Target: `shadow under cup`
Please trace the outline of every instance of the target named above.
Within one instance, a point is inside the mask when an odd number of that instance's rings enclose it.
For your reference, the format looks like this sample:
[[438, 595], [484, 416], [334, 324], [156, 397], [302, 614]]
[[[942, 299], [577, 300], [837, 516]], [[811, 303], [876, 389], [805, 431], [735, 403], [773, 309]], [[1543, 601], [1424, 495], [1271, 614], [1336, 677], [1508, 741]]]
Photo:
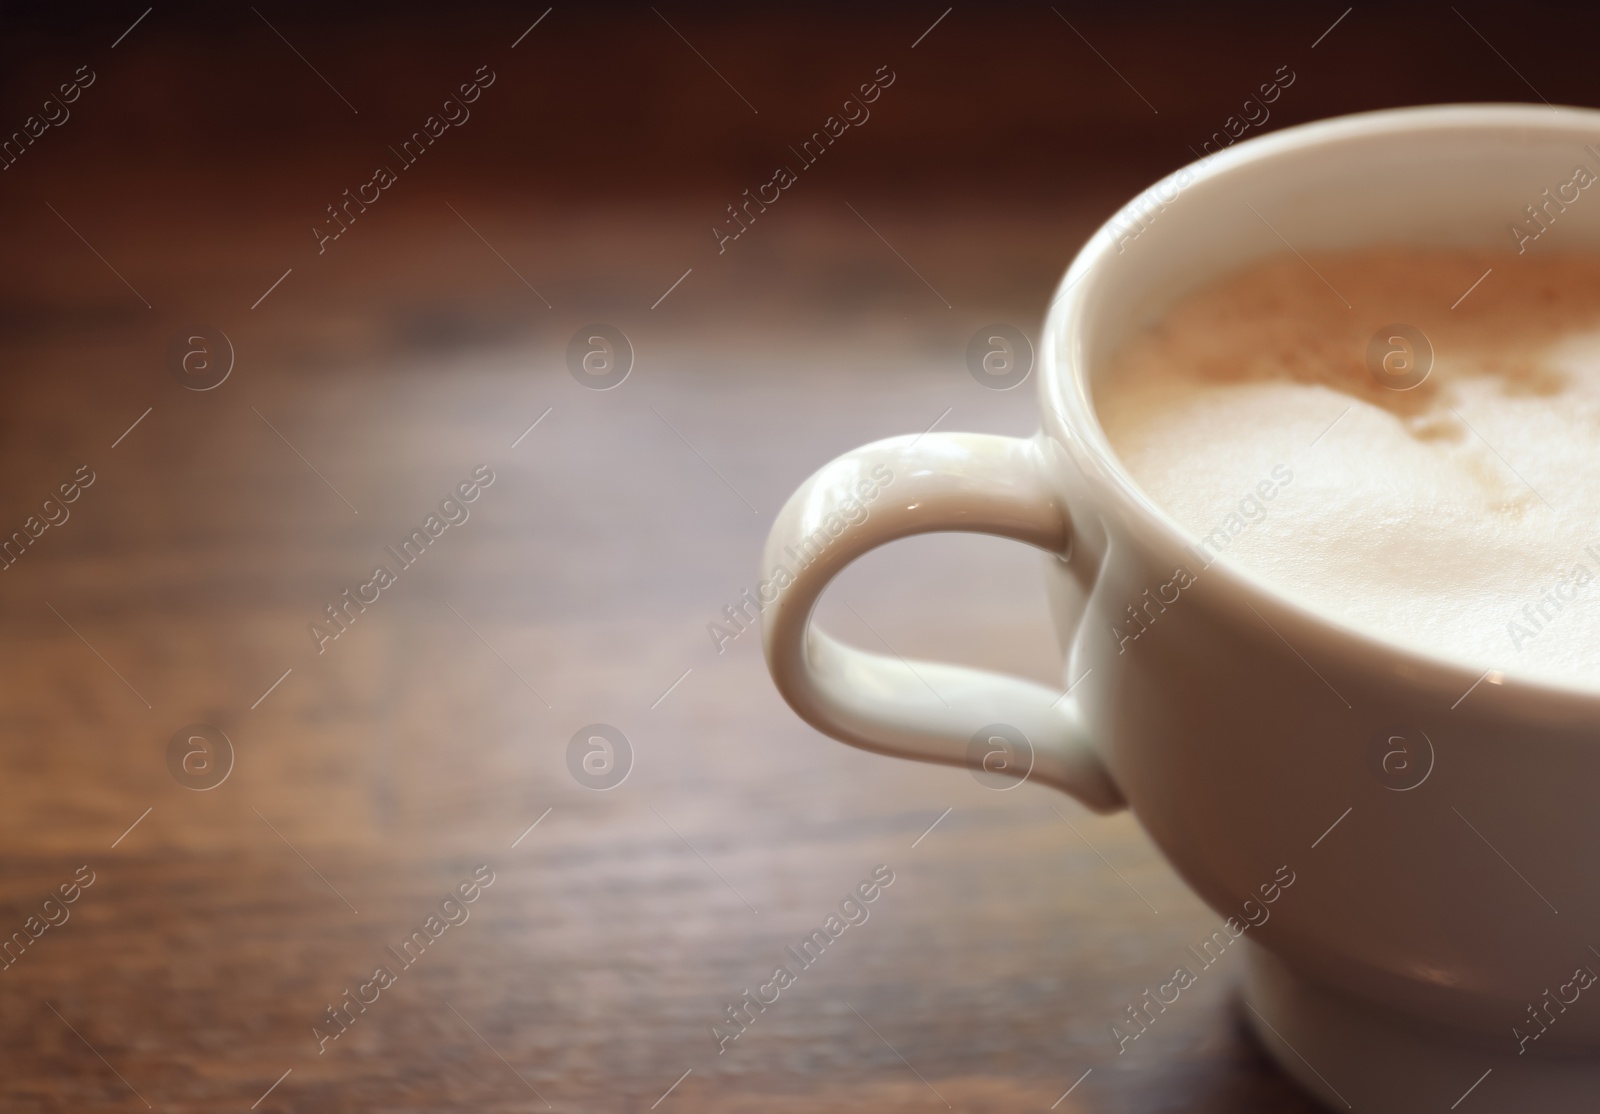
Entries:
[[[1226, 921], [1217, 949], [1238, 943], [1249, 955], [1245, 1014], [1284, 1068], [1336, 1109], [1449, 1109], [1475, 1081], [1472, 1109], [1593, 1108], [1600, 1100], [1600, 962], [1600, 807], [1600, 691], [1539, 681], [1385, 640], [1297, 602], [1239, 566], [1198, 556], [1194, 539], [1135, 485], [1095, 421], [1092, 390], [1122, 344], [1158, 319], [1177, 298], [1256, 259], [1282, 253], [1407, 246], [1493, 251], [1600, 251], [1600, 197], [1579, 196], [1534, 244], [1512, 229], [1582, 165], [1600, 177], [1600, 111], [1493, 105], [1392, 110], [1292, 128], [1232, 147], [1157, 184], [1101, 228], [1068, 270], [1044, 328], [1040, 388], [1048, 471], [1073, 520], [1073, 555], [1048, 573], [1070, 679], [1096, 673], [1078, 692], [1083, 718], [1117, 786], [1176, 869]], [[1150, 627], [1135, 644], [1117, 641], [1129, 605], [1145, 608]], [[1198, 973], [1208, 953], [1175, 957]]]

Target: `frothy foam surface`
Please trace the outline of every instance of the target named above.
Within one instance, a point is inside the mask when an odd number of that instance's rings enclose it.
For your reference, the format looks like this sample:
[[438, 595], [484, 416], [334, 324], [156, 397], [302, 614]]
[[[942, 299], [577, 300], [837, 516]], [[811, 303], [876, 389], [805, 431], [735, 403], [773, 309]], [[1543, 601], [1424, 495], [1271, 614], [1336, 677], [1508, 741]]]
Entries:
[[[1112, 444], [1140, 486], [1192, 534], [1202, 557], [1240, 563], [1303, 601], [1389, 639], [1471, 661], [1507, 673], [1600, 686], [1600, 256], [1509, 256], [1409, 248], [1270, 258], [1195, 293], [1175, 306], [1155, 328], [1126, 345], [1095, 392], [1096, 409]], [[1420, 329], [1434, 350], [1431, 371], [1421, 384], [1403, 392], [1381, 384], [1368, 369], [1368, 342], [1398, 322]]]

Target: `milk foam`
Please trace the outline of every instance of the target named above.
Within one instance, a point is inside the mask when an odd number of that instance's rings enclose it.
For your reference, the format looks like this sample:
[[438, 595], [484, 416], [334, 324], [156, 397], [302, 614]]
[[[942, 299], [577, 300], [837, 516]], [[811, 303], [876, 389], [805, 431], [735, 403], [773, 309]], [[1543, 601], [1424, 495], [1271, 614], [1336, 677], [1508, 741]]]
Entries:
[[[1128, 343], [1095, 391], [1096, 408], [1111, 442], [1140, 486], [1189, 531], [1202, 558], [1237, 562], [1305, 602], [1380, 636], [1512, 674], [1600, 685], [1600, 256], [1518, 256], [1391, 249], [1277, 257], [1251, 266], [1183, 299], [1154, 329]], [[1432, 342], [1433, 367], [1421, 385], [1401, 392], [1380, 384], [1368, 370], [1367, 350], [1374, 333], [1397, 322], [1415, 326]]]

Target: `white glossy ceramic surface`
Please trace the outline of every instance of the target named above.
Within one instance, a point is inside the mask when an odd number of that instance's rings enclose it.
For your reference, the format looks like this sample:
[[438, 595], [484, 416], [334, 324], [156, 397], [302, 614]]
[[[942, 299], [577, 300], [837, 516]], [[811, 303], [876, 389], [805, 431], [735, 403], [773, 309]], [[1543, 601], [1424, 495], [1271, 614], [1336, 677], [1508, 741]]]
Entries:
[[[1020, 728], [1034, 748], [1031, 778], [1055, 785], [1101, 811], [1127, 804], [1183, 877], [1221, 917], [1236, 917], [1283, 865], [1297, 876], [1250, 938], [1249, 1011], [1264, 1041], [1290, 1072], [1334, 1107], [1379, 1111], [1445, 1110], [1482, 1077], [1460, 1109], [1478, 1111], [1600, 1109], [1600, 986], [1576, 987], [1576, 968], [1600, 969], [1600, 725], [1600, 670], [1594, 689], [1538, 683], [1505, 662], [1453, 661], [1361, 630], [1302, 605], [1224, 558], [1206, 567], [1188, 534], [1135, 486], [1095, 422], [1093, 388], [1118, 346], [1188, 290], [1255, 258], [1284, 251], [1398, 244], [1516, 250], [1509, 226], [1600, 148], [1600, 111], [1492, 105], [1401, 109], [1330, 120], [1248, 140], [1155, 186], [1094, 236], [1066, 272], [1038, 345], [1042, 431], [1031, 440], [940, 432], [879, 442], [842, 456], [809, 479], [781, 511], [764, 554], [764, 644], [775, 683], [798, 713], [821, 730], [862, 748], [964, 765], [974, 731], [999, 722]], [[967, 668], [916, 662], [942, 703], [899, 661], [841, 645], [809, 624], [824, 586], [853, 557], [895, 538], [942, 529], [988, 532], [1025, 541], [1051, 554], [1046, 570], [1071, 693]], [[1582, 195], [1529, 250], [1600, 250], [1600, 198]], [[1140, 638], [1122, 640], [1130, 604], [1147, 616]], [[877, 488], [871, 503], [850, 501], [866, 482]]]

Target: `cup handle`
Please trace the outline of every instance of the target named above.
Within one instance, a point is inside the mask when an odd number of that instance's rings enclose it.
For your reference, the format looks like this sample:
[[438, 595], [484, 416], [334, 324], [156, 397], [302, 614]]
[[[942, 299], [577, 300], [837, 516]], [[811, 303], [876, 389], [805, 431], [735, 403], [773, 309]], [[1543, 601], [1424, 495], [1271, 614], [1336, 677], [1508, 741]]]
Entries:
[[987, 725], [1006, 724], [1021, 730], [1032, 749], [1028, 778], [1057, 787], [1098, 812], [1113, 812], [1126, 804], [1086, 734], [1074, 696], [1026, 680], [964, 666], [902, 659], [859, 650], [833, 639], [810, 622], [814, 607], [826, 585], [855, 558], [894, 539], [941, 530], [983, 533], [1017, 539], [1058, 555], [1067, 552], [1072, 529], [1063, 504], [1046, 480], [1040, 440], [980, 434], [940, 432], [886, 439], [848, 452], [817, 471], [787, 500], [769, 535], [762, 562], [763, 642], [769, 669], [780, 693], [797, 713], [818, 730], [859, 748], [901, 757], [967, 767], [972, 736]]

